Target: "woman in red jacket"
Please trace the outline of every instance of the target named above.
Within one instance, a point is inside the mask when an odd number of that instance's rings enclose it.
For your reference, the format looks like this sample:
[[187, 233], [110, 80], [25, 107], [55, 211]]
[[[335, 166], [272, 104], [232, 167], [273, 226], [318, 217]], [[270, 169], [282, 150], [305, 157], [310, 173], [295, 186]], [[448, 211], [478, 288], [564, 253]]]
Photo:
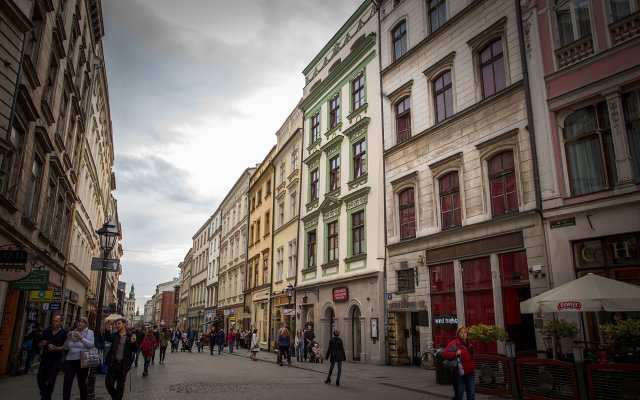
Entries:
[[144, 357], [144, 368], [143, 377], [146, 377], [148, 374], [148, 367], [151, 362], [153, 354], [158, 347], [158, 343], [155, 337], [153, 330], [150, 327], [141, 343], [141, 352]]
[[467, 338], [468, 334], [467, 328], [463, 326], [458, 328], [456, 333], [457, 338], [449, 343], [442, 353], [443, 358], [449, 360], [457, 359], [458, 363], [452, 372], [453, 378], [454, 400], [462, 400], [466, 388], [467, 396], [467, 400], [475, 400], [475, 368], [473, 355], [474, 351], [473, 347]]

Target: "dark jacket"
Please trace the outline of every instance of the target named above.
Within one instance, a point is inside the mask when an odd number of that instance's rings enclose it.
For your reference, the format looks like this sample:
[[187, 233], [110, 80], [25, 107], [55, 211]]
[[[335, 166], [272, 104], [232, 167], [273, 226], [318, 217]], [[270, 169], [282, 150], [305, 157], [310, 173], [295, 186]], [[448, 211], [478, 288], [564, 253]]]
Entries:
[[305, 344], [308, 345], [309, 343], [309, 342], [313, 341], [314, 338], [315, 340], [315, 335], [313, 331], [305, 330], [303, 333], [303, 337], [305, 341]]
[[217, 334], [216, 335], [216, 344], [219, 345], [223, 345], [225, 340], [225, 335], [223, 330], [218, 330]]
[[327, 350], [326, 356], [325, 358], [333, 362], [337, 362], [346, 361], [346, 356], [342, 340], [338, 336], [333, 336], [329, 342], [329, 346]]
[[284, 336], [282, 333], [279, 333], [277, 337], [278, 346], [281, 347], [286, 347], [286, 348], [290, 347], [291, 335]]
[[[138, 348], [137, 343], [131, 343], [131, 339], [132, 335], [130, 332], [127, 332], [122, 365], [122, 370], [125, 372], [129, 371], [133, 362]], [[104, 361], [110, 366], [115, 364], [115, 359], [116, 353], [120, 340], [120, 335], [117, 331], [106, 337], [106, 341], [112, 343], [110, 348]]]
[[469, 374], [474, 372], [475, 368], [474, 359], [473, 357], [474, 349], [469, 341], [463, 342], [458, 338], [457, 338], [450, 342], [442, 353], [444, 359], [452, 360], [456, 358], [456, 352], [458, 349], [461, 350], [460, 358], [460, 362], [464, 370], [465, 375]]

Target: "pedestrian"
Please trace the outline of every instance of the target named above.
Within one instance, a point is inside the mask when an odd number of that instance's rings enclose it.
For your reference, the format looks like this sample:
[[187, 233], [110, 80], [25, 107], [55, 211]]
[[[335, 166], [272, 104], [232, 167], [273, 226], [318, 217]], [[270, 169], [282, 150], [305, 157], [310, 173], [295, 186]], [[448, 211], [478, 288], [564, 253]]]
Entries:
[[288, 329], [285, 327], [280, 330], [277, 339], [279, 350], [278, 355], [278, 359], [277, 361], [280, 366], [283, 366], [282, 360], [285, 355], [287, 357], [288, 365], [291, 366], [291, 358], [289, 350], [291, 341], [291, 337]]
[[245, 337], [246, 339], [246, 334], [244, 329], [240, 330], [240, 347], [244, 349], [245, 347], [246, 349]]
[[61, 316], [56, 314], [52, 318], [50, 328], [45, 330], [39, 340], [38, 346], [42, 351], [37, 376], [37, 381], [41, 397], [41, 400], [50, 400], [54, 389], [58, 373], [62, 365], [63, 359], [64, 344], [66, 340], [67, 333], [62, 327], [62, 320]]
[[312, 329], [312, 328], [311, 324], [309, 324], [306, 331], [305, 331], [303, 335], [304, 339], [304, 361], [307, 361], [307, 356], [309, 349], [309, 344], [315, 339], [315, 335]]
[[474, 349], [468, 338], [468, 331], [466, 327], [462, 326], [456, 330], [456, 339], [450, 342], [442, 353], [443, 358], [449, 360], [457, 360], [457, 367], [452, 370], [452, 378], [454, 394], [453, 400], [462, 400], [464, 395], [465, 389], [467, 394], [467, 400], [475, 400], [475, 376], [474, 353]]
[[255, 361], [256, 361], [256, 356], [257, 354], [260, 350], [259, 345], [259, 341], [257, 333], [259, 331], [256, 329], [254, 329], [251, 338], [250, 350], [251, 354], [250, 358]]
[[303, 335], [301, 329], [297, 329], [295, 339], [295, 346], [296, 358], [298, 362], [302, 362], [304, 360], [303, 356], [304, 350], [304, 340]]
[[219, 329], [217, 333], [216, 334], [216, 343], [218, 346], [218, 354], [221, 354], [224, 347], [225, 334], [224, 333], [223, 329]]
[[198, 338], [197, 342], [198, 352], [202, 352], [204, 347], [204, 335], [202, 331], [200, 331], [202, 330], [198, 331]]
[[229, 348], [229, 353], [233, 353], [233, 349], [235, 336], [233, 329], [234, 328], [230, 328], [227, 337], [227, 341]]
[[36, 322], [33, 326], [31, 331], [28, 333], [23, 342], [23, 348], [26, 352], [25, 371], [24, 369], [25, 374], [33, 372], [32, 369], [32, 363], [35, 356], [39, 353], [39, 349], [38, 345], [39, 339], [42, 334], [41, 324]]
[[210, 351], [210, 355], [213, 355], [213, 351], [215, 343], [216, 337], [216, 329], [213, 327], [212, 327], [209, 333], [208, 338]]
[[327, 378], [325, 381], [325, 384], [331, 384], [331, 377], [335, 363], [339, 364], [338, 365], [336, 380], [336, 386], [340, 386], [341, 366], [342, 362], [346, 360], [346, 356], [342, 340], [339, 338], [340, 332], [337, 330], [333, 330], [333, 336], [330, 340], [325, 359], [330, 360], [330, 367]]
[[116, 331], [106, 336], [105, 340], [112, 343], [106, 357], [106, 361], [108, 368], [105, 380], [105, 386], [110, 395], [113, 400], [122, 400], [124, 393], [126, 376], [132, 365], [137, 351], [137, 338], [135, 333], [129, 333], [126, 328], [126, 320], [120, 316], [115, 322]]
[[144, 366], [143, 377], [148, 376], [148, 370], [149, 366], [152, 361], [153, 355], [158, 345], [153, 329], [149, 328], [142, 342], [141, 347], [141, 351], [144, 358]]
[[168, 347], [170, 334], [169, 333], [166, 328], [163, 328], [163, 329], [160, 334], [160, 338], [159, 345], [160, 349], [159, 356], [159, 364], [163, 364], [166, 356], [166, 348]]
[[135, 331], [135, 333], [137, 340], [137, 348], [134, 359], [134, 366], [137, 367], [138, 365], [138, 361], [140, 354], [141, 343], [144, 338], [145, 334], [145, 333], [141, 325], [138, 325], [138, 326]]
[[158, 347], [158, 344], [160, 340], [160, 334], [157, 325], [154, 325], [153, 328], [153, 334], [156, 340], [156, 346], [153, 351], [151, 363], [153, 364], [155, 363], [155, 359], [156, 351]]
[[70, 400], [73, 382], [77, 374], [78, 381], [78, 386], [81, 400], [87, 400], [87, 379], [89, 368], [82, 368], [81, 363], [81, 352], [95, 347], [95, 343], [94, 332], [88, 328], [88, 322], [86, 318], [82, 317], [78, 319], [75, 330], [68, 332], [64, 347], [68, 351], [64, 365], [63, 399]]
[[241, 329], [237, 329], [234, 334], [234, 343], [236, 347], [236, 349], [240, 349], [241, 347], [241, 340], [240, 342], [241, 334]]

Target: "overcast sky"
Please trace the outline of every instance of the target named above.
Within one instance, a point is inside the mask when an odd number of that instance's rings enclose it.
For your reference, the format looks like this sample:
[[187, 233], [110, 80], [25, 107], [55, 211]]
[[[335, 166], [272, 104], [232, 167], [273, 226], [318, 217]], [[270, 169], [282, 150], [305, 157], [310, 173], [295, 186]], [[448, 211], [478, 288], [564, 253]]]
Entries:
[[233, 2], [214, 0], [120, 0], [102, 2], [106, 34], [104, 41], [115, 149], [116, 196], [123, 234], [122, 280], [127, 283], [127, 294], [134, 283], [141, 314], [145, 302], [154, 293], [156, 285], [179, 275], [177, 267], [192, 244], [192, 237], [213, 213], [244, 169], [262, 161], [267, 152], [276, 142], [275, 133], [301, 98], [304, 78], [301, 72], [361, 4], [363, 0], [237, 0]]

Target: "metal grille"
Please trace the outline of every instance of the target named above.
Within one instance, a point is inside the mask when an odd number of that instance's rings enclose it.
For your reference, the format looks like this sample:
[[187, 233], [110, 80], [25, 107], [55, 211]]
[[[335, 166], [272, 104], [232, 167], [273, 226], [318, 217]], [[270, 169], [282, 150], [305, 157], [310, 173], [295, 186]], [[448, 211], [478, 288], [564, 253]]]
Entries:
[[570, 400], [577, 399], [577, 387], [575, 371], [573, 364], [554, 360], [528, 358], [516, 360], [517, 367], [517, 371], [520, 387], [520, 392], [523, 397], [527, 397], [540, 399], [561, 400]]
[[509, 368], [507, 358], [503, 356], [498, 356], [483, 354], [478, 354], [475, 358], [475, 373], [476, 387], [478, 392], [482, 393], [507, 396], [511, 394], [511, 388], [510, 384], [511, 380], [509, 374]]
[[588, 377], [592, 400], [635, 400], [640, 399], [640, 366], [634, 365], [615, 364], [613, 365], [592, 365], [588, 367]]

